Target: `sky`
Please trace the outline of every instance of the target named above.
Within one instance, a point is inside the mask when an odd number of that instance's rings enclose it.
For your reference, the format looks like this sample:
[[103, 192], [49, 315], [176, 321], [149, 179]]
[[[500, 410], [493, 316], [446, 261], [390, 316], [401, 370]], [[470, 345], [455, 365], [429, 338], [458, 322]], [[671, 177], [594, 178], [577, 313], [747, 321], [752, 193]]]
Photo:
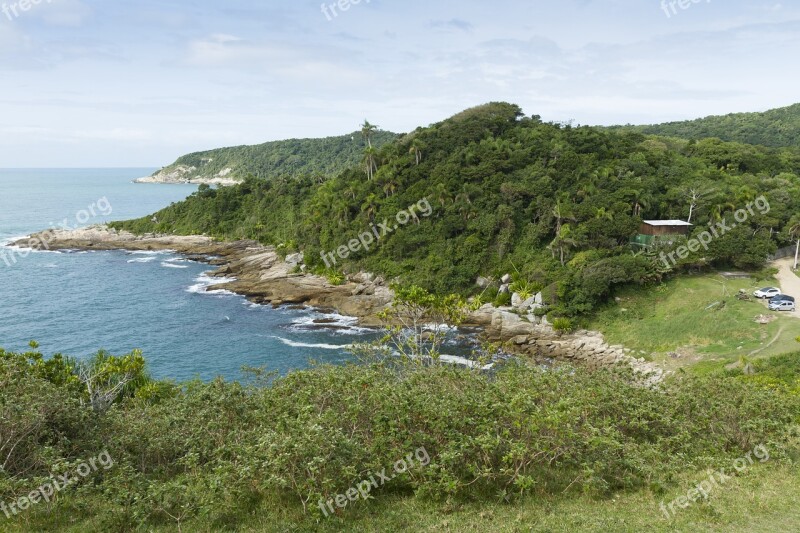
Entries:
[[498, 0], [487, 1], [456, 0], [342, 0], [343, 11], [334, 0], [190, 0], [0, 0], [0, 168], [39, 167], [161, 167], [187, 152], [283, 139], [339, 135], [355, 131], [365, 118], [387, 130], [403, 133], [444, 119], [464, 109], [491, 101], [509, 101], [547, 120], [597, 125], [654, 123], [742, 111], [761, 111], [800, 102], [800, 2], [781, 0]]

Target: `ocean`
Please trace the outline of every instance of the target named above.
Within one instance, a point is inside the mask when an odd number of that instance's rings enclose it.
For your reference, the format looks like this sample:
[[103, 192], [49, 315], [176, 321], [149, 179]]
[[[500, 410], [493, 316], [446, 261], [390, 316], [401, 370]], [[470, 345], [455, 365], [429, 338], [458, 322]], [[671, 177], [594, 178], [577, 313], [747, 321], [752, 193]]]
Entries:
[[[354, 319], [307, 310], [275, 309], [250, 303], [242, 297], [222, 291], [204, 292], [203, 288], [217, 282], [204, 274], [211, 268], [169, 252], [38, 252], [2, 247], [0, 258], [0, 347], [13, 351], [25, 350], [32, 339], [46, 356], [58, 353], [84, 359], [102, 349], [119, 356], [141, 348], [154, 378], [182, 381], [195, 378], [210, 380], [220, 376], [230, 380], [243, 378], [242, 367], [261, 367], [284, 374], [292, 370], [307, 368], [311, 362], [341, 363], [351, 358], [347, 349], [350, 344], [374, 338], [377, 332], [356, 326]], [[183, 199], [196, 190], [196, 186], [133, 184], [133, 179], [151, 174], [155, 169], [126, 169], [0, 170], [0, 245], [53, 226], [71, 228], [144, 216]], [[313, 321], [322, 318], [334, 320], [321, 328]]]

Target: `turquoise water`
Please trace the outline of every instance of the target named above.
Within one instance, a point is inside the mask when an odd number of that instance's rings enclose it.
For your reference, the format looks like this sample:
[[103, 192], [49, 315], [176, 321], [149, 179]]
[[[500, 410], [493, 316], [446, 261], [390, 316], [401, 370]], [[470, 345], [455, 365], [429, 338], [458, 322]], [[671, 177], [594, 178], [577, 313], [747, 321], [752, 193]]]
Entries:
[[[345, 349], [348, 344], [374, 336], [373, 332], [359, 328], [346, 317], [332, 316], [337, 321], [326, 329], [318, 329], [312, 322], [324, 316], [312, 311], [278, 309], [250, 304], [242, 297], [222, 292], [205, 293], [201, 289], [213, 281], [204, 275], [209, 266], [187, 261], [173, 253], [81, 252], [37, 252], [21, 257], [22, 250], [0, 249], [6, 255], [0, 256], [0, 347], [12, 350], [26, 349], [29, 340], [36, 340], [44, 354], [60, 353], [83, 358], [102, 348], [118, 355], [142, 348], [154, 377], [182, 380], [198, 377], [207, 380], [220, 375], [230, 379], [240, 379], [242, 366], [264, 367], [283, 373], [308, 366], [309, 361], [340, 362], [349, 358]], [[65, 170], [0, 170], [0, 244], [52, 226], [78, 227], [96, 223], [145, 216], [194, 192], [195, 186], [134, 184], [130, 180], [151, 174], [154, 169], [73, 169]]]

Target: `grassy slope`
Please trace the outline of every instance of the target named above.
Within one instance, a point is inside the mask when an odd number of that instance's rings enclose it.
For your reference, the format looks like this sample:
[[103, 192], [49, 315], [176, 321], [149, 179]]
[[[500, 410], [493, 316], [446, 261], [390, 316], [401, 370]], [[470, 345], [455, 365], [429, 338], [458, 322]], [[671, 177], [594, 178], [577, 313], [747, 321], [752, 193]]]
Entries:
[[[670, 280], [657, 289], [628, 289], [620, 293], [618, 302], [607, 305], [589, 323], [590, 328], [602, 331], [611, 343], [620, 344], [637, 351], [642, 350], [653, 355], [652, 359], [670, 368], [691, 366], [698, 371], [737, 361], [740, 356], [765, 357], [797, 350], [800, 345], [794, 339], [800, 335], [800, 319], [768, 312], [763, 301], [739, 301], [734, 297], [739, 289], [744, 289], [751, 293], [756, 288], [770, 283], [751, 280], [730, 280], [724, 283], [728, 296], [723, 298], [722, 276], [709, 274]], [[777, 315], [777, 320], [767, 325], [756, 324], [754, 318], [761, 314]], [[726, 306], [719, 310], [705, 308], [725, 298]], [[682, 357], [672, 359], [668, 352], [678, 352]]]

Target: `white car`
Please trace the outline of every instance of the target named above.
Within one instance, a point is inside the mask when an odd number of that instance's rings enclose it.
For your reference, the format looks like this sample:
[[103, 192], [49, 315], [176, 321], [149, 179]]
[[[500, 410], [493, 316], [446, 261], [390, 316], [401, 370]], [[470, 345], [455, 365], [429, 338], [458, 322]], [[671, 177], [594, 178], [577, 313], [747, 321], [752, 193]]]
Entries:
[[795, 302], [787, 300], [777, 300], [769, 303], [769, 310], [774, 311], [795, 311]]
[[763, 288], [755, 291], [753, 295], [757, 298], [772, 298], [776, 296], [781, 294], [780, 289], [772, 287], [766, 287], [768, 288]]

